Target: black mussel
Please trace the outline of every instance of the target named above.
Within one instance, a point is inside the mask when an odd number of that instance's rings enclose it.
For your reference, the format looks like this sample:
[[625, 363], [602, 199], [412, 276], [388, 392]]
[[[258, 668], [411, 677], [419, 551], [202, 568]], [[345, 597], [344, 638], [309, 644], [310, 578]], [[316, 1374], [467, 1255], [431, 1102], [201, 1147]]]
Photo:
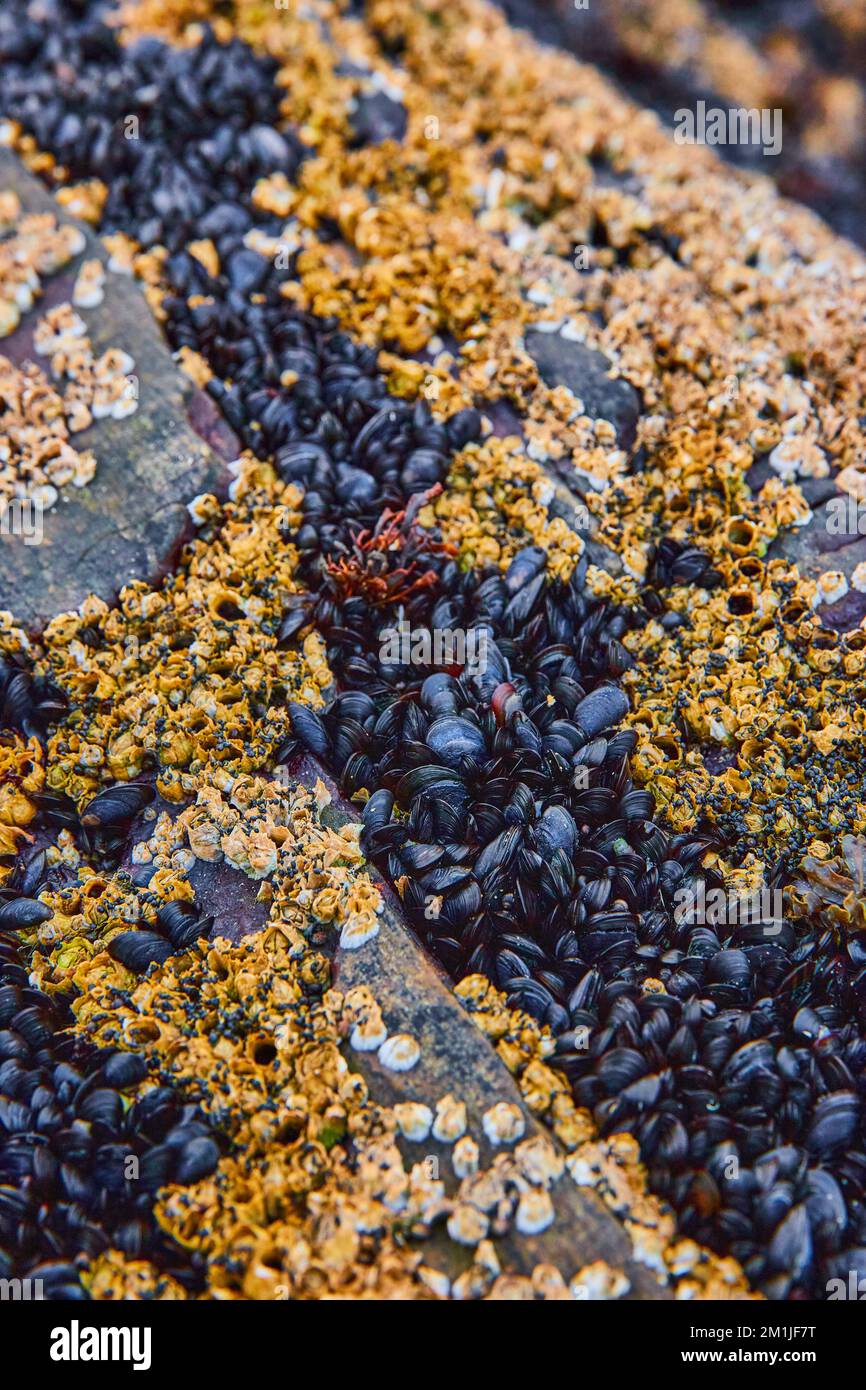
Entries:
[[464, 757], [483, 759], [488, 755], [484, 736], [479, 728], [468, 720], [457, 716], [449, 715], [434, 720], [426, 732], [426, 742], [439, 761], [451, 768], [459, 768]]
[[101, 830], [124, 826], [153, 801], [156, 794], [153, 786], [142, 783], [118, 783], [97, 794], [81, 811], [81, 824], [87, 828]]
[[45, 904], [37, 900], [22, 897], [3, 904], [0, 908], [0, 930], [11, 931], [22, 931], [31, 929], [50, 919], [53, 914], [51, 909]]
[[287, 705], [291, 716], [293, 732], [305, 749], [319, 757], [326, 758], [330, 751], [330, 739], [320, 716], [310, 708], [295, 701], [289, 701]]
[[573, 712], [573, 719], [580, 729], [586, 741], [615, 726], [627, 714], [629, 706], [627, 698], [620, 688], [609, 685], [600, 685], [581, 700]]
[[201, 917], [194, 905], [184, 900], [174, 900], [162, 905], [157, 912], [157, 926], [167, 937], [176, 951], [184, 951], [201, 939], [208, 936], [213, 924], [213, 917]]
[[142, 930], [121, 932], [108, 942], [108, 953], [121, 964], [135, 973], [145, 973], [151, 965], [164, 963], [173, 953], [175, 949], [171, 942], [151, 931]]

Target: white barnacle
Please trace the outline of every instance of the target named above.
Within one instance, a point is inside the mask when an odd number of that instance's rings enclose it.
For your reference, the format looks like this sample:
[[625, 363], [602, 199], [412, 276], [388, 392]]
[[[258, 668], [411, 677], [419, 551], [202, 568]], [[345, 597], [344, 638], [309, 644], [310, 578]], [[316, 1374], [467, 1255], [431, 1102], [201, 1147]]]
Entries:
[[97, 258], [84, 262], [80, 269], [73, 288], [72, 303], [79, 307], [90, 308], [98, 306], [102, 301], [104, 297], [103, 287], [105, 279], [105, 274], [101, 263]]
[[354, 1026], [351, 1031], [349, 1040], [352, 1048], [356, 1051], [369, 1052], [378, 1051], [387, 1040], [387, 1029], [378, 1011], [371, 1011], [367, 1018]]
[[622, 1271], [611, 1268], [604, 1260], [598, 1260], [580, 1269], [571, 1280], [569, 1287], [572, 1298], [581, 1301], [606, 1301], [619, 1299], [629, 1292], [631, 1286], [628, 1278]]
[[530, 303], [545, 307], [550, 305], [553, 301], [553, 296], [548, 286], [540, 281], [536, 281], [527, 291], [526, 296]]
[[342, 926], [340, 937], [340, 947], [345, 950], [353, 950], [358, 949], [378, 934], [379, 930], [379, 923], [374, 913], [358, 912], [350, 915]]
[[378, 1051], [378, 1057], [383, 1066], [390, 1070], [399, 1072], [411, 1070], [420, 1059], [421, 1050], [417, 1040], [408, 1034], [395, 1034], [382, 1044]]
[[468, 1203], [458, 1203], [448, 1218], [447, 1225], [448, 1234], [457, 1244], [475, 1246], [486, 1237], [489, 1229], [489, 1220], [480, 1210]]
[[65, 249], [68, 251], [70, 258], [74, 258], [84, 250], [87, 244], [85, 235], [80, 228], [70, 225], [65, 225], [62, 229], [65, 240]]
[[110, 414], [113, 419], [119, 420], [127, 417], [135, 413], [138, 408], [138, 402], [133, 394], [124, 392], [111, 407]]
[[447, 1299], [451, 1290], [451, 1281], [447, 1275], [429, 1266], [419, 1265], [415, 1276], [438, 1298]]
[[547, 460], [548, 456], [548, 451], [540, 440], [531, 437], [526, 447], [526, 452], [529, 458], [537, 462], [543, 462]]
[[494, 1145], [513, 1144], [523, 1137], [525, 1129], [525, 1120], [522, 1112], [517, 1105], [506, 1102], [499, 1102], [485, 1112], [482, 1118], [483, 1129], [489, 1141]]
[[564, 1171], [565, 1161], [550, 1142], [542, 1135], [538, 1135], [521, 1142], [514, 1151], [524, 1177], [535, 1186], [547, 1188], [559, 1179]]
[[55, 505], [58, 499], [58, 490], [49, 484], [46, 484], [33, 489], [31, 493], [31, 500], [35, 508], [39, 511], [45, 512]]
[[820, 574], [817, 581], [817, 588], [815, 600], [815, 606], [828, 605], [835, 603], [847, 594], [849, 587], [847, 578], [842, 571], [834, 571], [828, 570]]
[[530, 1189], [521, 1194], [516, 1213], [515, 1222], [517, 1230], [523, 1235], [534, 1235], [546, 1230], [554, 1221], [554, 1209], [552, 1201], [545, 1189]]
[[585, 331], [570, 318], [565, 321], [561, 331], [561, 336], [568, 341], [572, 341], [585, 342]]
[[579, 1150], [578, 1153], [571, 1155], [565, 1160], [565, 1164], [574, 1183], [578, 1186], [597, 1187], [601, 1180], [600, 1165], [589, 1156], [582, 1154]]
[[15, 302], [7, 300], [0, 300], [0, 337], [5, 337], [14, 331], [20, 321], [20, 310]]
[[479, 1165], [479, 1148], [476, 1142], [468, 1135], [464, 1135], [455, 1143], [452, 1153], [452, 1165], [456, 1176], [461, 1179], [467, 1178], [477, 1174]]
[[661, 1232], [650, 1227], [639, 1225], [635, 1222], [628, 1222], [627, 1227], [632, 1243], [633, 1259], [652, 1270], [666, 1282], [669, 1273], [665, 1258], [666, 1239]]
[[423, 1104], [414, 1102], [397, 1103], [393, 1108], [398, 1127], [403, 1137], [412, 1142], [422, 1142], [428, 1138], [433, 1122], [433, 1114], [429, 1107]]
[[19, 309], [23, 312], [25, 312], [32, 308], [34, 303], [34, 286], [23, 281], [13, 286], [12, 290], [13, 298]]
[[459, 1101], [449, 1093], [437, 1102], [435, 1119], [432, 1131], [434, 1139], [443, 1143], [453, 1144], [465, 1134], [467, 1125], [467, 1115], [465, 1103]]
[[111, 379], [118, 376], [128, 376], [135, 368], [135, 359], [124, 350], [117, 348], [107, 350], [95, 363], [95, 372], [98, 380]]
[[187, 505], [187, 511], [194, 525], [201, 526], [213, 517], [218, 509], [216, 498], [211, 493], [203, 493], [195, 496]]
[[702, 1255], [701, 1249], [694, 1241], [686, 1239], [680, 1241], [666, 1253], [666, 1261], [674, 1277], [679, 1279], [691, 1273], [701, 1261]]

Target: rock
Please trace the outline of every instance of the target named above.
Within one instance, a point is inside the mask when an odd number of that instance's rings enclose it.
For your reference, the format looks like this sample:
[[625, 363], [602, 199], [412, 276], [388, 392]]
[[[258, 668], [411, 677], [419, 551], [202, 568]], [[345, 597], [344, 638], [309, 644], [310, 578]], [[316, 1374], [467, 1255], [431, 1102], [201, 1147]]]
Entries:
[[641, 398], [633, 386], [623, 379], [609, 376], [612, 365], [605, 355], [577, 341], [565, 338], [560, 334], [528, 329], [525, 336], [526, 351], [532, 356], [545, 383], [550, 387], [564, 385], [583, 402], [586, 414], [595, 419], [606, 419], [615, 426], [619, 448], [630, 450], [635, 440], [637, 424], [641, 411]]
[[[200, 435], [205, 435], [225, 458], [236, 457], [237, 444], [215, 416], [209, 401], [177, 367], [138, 285], [131, 278], [107, 270], [104, 303], [83, 313], [95, 352], [114, 345], [132, 354], [140, 387], [138, 411], [123, 419], [103, 418], [73, 437], [76, 448], [93, 450], [97, 460], [96, 476], [85, 488], [64, 487], [55, 505], [43, 515], [43, 542], [34, 545], [17, 536], [0, 534], [0, 608], [11, 610], [18, 621], [35, 630], [58, 613], [76, 608], [90, 592], [111, 603], [123, 586], [137, 579], [155, 583], [166, 573], [191, 529], [186, 503], [199, 493], [218, 492], [229, 479], [224, 465]], [[87, 243], [83, 252], [55, 275], [43, 277], [42, 293], [15, 333], [0, 340], [0, 353], [18, 364], [34, 356], [33, 331], [42, 313], [70, 298], [80, 261], [95, 258], [108, 262], [106, 250], [88, 228], [82, 227]], [[25, 212], [52, 213], [61, 224], [74, 222], [12, 154], [0, 149], [0, 187], [15, 189]]]

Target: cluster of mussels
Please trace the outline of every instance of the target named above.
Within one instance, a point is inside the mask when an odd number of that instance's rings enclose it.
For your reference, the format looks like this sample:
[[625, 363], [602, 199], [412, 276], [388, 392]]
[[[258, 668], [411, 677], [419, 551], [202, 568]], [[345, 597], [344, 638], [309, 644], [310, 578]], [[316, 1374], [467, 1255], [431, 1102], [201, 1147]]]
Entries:
[[[718, 874], [700, 865], [712, 843], [700, 834], [670, 836], [653, 818], [649, 794], [633, 788], [627, 767], [633, 734], [613, 727], [627, 708], [622, 692], [606, 679], [620, 664], [619, 634], [628, 617], [587, 597], [578, 567], [569, 582], [545, 580], [543, 552], [521, 551], [507, 570], [463, 575], [448, 558], [425, 556], [437, 575], [397, 609], [414, 629], [473, 627], [486, 634], [487, 665], [482, 673], [383, 662], [377, 646], [381, 626], [397, 622], [394, 605], [377, 612], [358, 595], [337, 604], [333, 572], [312, 611], [329, 640], [329, 660], [343, 687], [325, 712], [292, 706], [295, 740], [341, 773], [347, 794], [367, 789], [363, 844], [370, 857], [400, 890], [409, 921], [456, 978], [480, 971], [556, 1034], [558, 1065], [604, 1135], [627, 1129], [636, 1135], [654, 1187], [678, 1212], [681, 1230], [740, 1259], [754, 1283], [773, 1297], [819, 1291], [830, 1276], [866, 1265], [866, 1160], [862, 1151], [862, 1067], [866, 1057], [857, 984], [865, 947], [852, 937], [832, 972], [815, 970], [815, 932], [807, 921], [708, 922], [677, 907], [723, 887]], [[299, 599], [286, 616], [292, 630], [304, 612]]]
[[[74, 179], [99, 178], [109, 190], [102, 212], [103, 229], [129, 231], [144, 248], [160, 245], [177, 252], [193, 239], [217, 236], [245, 221], [238, 209], [259, 177], [279, 172], [291, 178], [302, 153], [300, 142], [274, 129], [279, 103], [275, 62], [253, 56], [240, 41], [219, 45], [209, 30], [197, 46], [178, 51], [147, 37], [124, 49], [113, 32], [96, 18], [70, 26], [61, 23], [65, 5], [57, 5], [59, 28], [46, 17], [39, 21], [13, 4], [0, 18], [0, 57], [4, 62], [3, 116], [20, 122]], [[247, 288], [258, 258], [241, 248], [228, 266], [232, 285]]]
[[63, 692], [46, 677], [34, 675], [20, 654], [0, 657], [0, 728], [16, 729], [29, 738], [43, 733], [48, 724], [64, 712], [66, 707]]
[[132, 1258], [144, 1257], [192, 1291], [201, 1285], [199, 1262], [163, 1234], [152, 1215], [155, 1193], [168, 1183], [190, 1184], [213, 1172], [221, 1154], [217, 1140], [196, 1106], [184, 1102], [171, 1088], [153, 1084], [142, 1090], [149, 1068], [139, 1055], [90, 1047], [71, 1030], [74, 1020], [66, 1001], [36, 988], [28, 976], [18, 935], [49, 919], [52, 911], [34, 895], [52, 885], [53, 869], [46, 870], [44, 851], [17, 867], [0, 895], [0, 1278], [29, 1280], [34, 1297], [77, 1299], [87, 1296], [79, 1277], [91, 1259], [111, 1247]]
[[[302, 747], [327, 763], [364, 807], [364, 842], [371, 857], [400, 892], [414, 929], [456, 978], [480, 970], [556, 1034], [556, 1061], [605, 1135], [626, 1128], [636, 1134], [655, 1189], [676, 1207], [683, 1232], [740, 1259], [755, 1285], [773, 1296], [820, 1294], [829, 1275], [853, 1268], [866, 1275], [866, 1201], [859, 977], [862, 948], [838, 954], [838, 970], [814, 972], [815, 938], [811, 923], [712, 925], [674, 912], [676, 894], [721, 884], [703, 865], [711, 841], [700, 833], [672, 836], [655, 822], [649, 795], [633, 787], [628, 771], [632, 734], [616, 728], [628, 706], [615, 681], [629, 662], [620, 638], [658, 606], [630, 612], [601, 603], [586, 590], [580, 564], [567, 581], [547, 575], [545, 552], [529, 546], [507, 568], [466, 573], [416, 517], [422, 502], [445, 481], [453, 454], [480, 436], [483, 421], [473, 409], [439, 422], [427, 410], [389, 397], [373, 352], [293, 306], [280, 291], [294, 264], [278, 268], [244, 242], [251, 228], [276, 229], [250, 202], [250, 180], [267, 169], [291, 173], [301, 152], [298, 141], [273, 129], [278, 102], [271, 65], [239, 44], [218, 45], [212, 36], [174, 53], [146, 40], [124, 50], [76, 6], [76, 25], [52, 33], [41, 49], [0, 20], [5, 109], [78, 177], [99, 175], [110, 183], [104, 228], [125, 231], [143, 247], [168, 246], [166, 328], [172, 346], [198, 351], [215, 375], [208, 387], [245, 443], [304, 489], [303, 523], [295, 536], [308, 593], [291, 599], [280, 636], [288, 644], [313, 624], [324, 634], [339, 692], [321, 715], [296, 704], [286, 759]], [[382, 634], [403, 622], [413, 631], [483, 634], [484, 661], [443, 665], [391, 659]], [[650, 590], [666, 578], [712, 581], [700, 552], [660, 548]], [[117, 120], [135, 110], [143, 117], [138, 150], [117, 143]], [[212, 237], [220, 263], [215, 272], [184, 247], [200, 237]]]
[[[149, 1083], [147, 1063], [137, 1054], [93, 1048], [75, 1034], [68, 999], [38, 989], [28, 974], [21, 934], [31, 934], [53, 914], [37, 895], [58, 886], [65, 869], [49, 865], [43, 849], [20, 860], [0, 891], [0, 1279], [29, 1280], [31, 1296], [75, 1300], [87, 1296], [80, 1277], [92, 1258], [111, 1247], [134, 1259], [143, 1256], [191, 1291], [202, 1285], [200, 1261], [163, 1234], [152, 1215], [155, 1193], [168, 1183], [190, 1184], [212, 1172], [220, 1158], [219, 1143], [197, 1107], [184, 1102], [171, 1088]], [[69, 799], [45, 795], [39, 798], [41, 828], [70, 828], [89, 853], [109, 863], [125, 840], [132, 819], [154, 798], [152, 787], [125, 784], [103, 790], [78, 816]], [[66, 709], [62, 693], [43, 677], [34, 676], [21, 657], [0, 659], [0, 727], [42, 739], [49, 723]], [[132, 970], [171, 953], [208, 934], [211, 923], [186, 902], [172, 902], [159, 909], [156, 932], [120, 932], [111, 941], [111, 955]]]

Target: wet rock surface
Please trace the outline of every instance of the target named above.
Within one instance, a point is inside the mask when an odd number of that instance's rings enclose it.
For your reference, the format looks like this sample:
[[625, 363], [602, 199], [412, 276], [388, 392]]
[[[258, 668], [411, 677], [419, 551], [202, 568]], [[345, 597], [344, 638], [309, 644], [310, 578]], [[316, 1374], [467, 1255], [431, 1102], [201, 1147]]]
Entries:
[[583, 402], [585, 412], [594, 419], [606, 419], [615, 426], [619, 447], [628, 450], [633, 445], [641, 409], [640, 395], [629, 382], [609, 375], [611, 364], [603, 354], [589, 348], [581, 342], [565, 338], [562, 334], [529, 329], [525, 336], [526, 348], [534, 360], [545, 383], [550, 386], [565, 386]]

